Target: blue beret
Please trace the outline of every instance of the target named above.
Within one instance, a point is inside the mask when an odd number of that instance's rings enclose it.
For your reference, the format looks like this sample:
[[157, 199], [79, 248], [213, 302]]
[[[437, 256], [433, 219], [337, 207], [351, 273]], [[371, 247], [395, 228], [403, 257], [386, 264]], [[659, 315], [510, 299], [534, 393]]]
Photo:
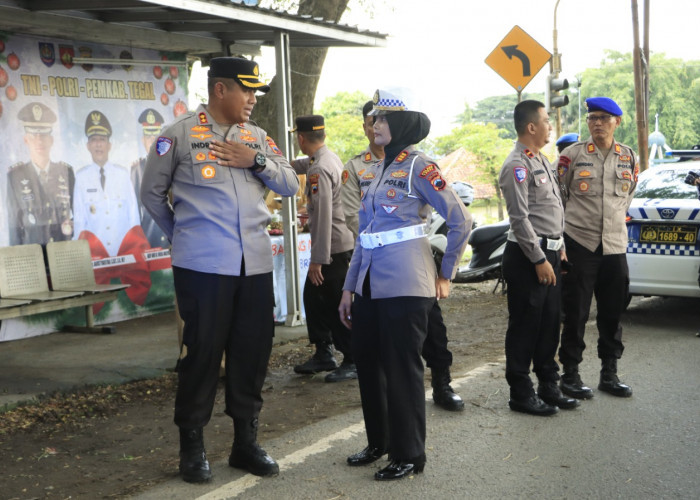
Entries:
[[562, 135], [556, 142], [556, 146], [563, 144], [578, 142], [580, 136], [576, 133], [567, 133], [569, 134]]
[[616, 116], [622, 116], [623, 112], [616, 102], [610, 98], [604, 97], [593, 97], [591, 98], [587, 98], [585, 102], [589, 113], [593, 111], [602, 111], [610, 114]]

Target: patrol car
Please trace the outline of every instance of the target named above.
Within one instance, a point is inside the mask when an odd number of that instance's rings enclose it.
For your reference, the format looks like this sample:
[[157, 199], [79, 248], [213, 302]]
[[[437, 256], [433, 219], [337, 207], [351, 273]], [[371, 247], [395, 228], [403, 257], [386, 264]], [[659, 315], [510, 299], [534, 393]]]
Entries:
[[686, 184], [684, 180], [689, 170], [700, 171], [700, 162], [684, 162], [680, 164], [668, 164], [651, 167], [641, 174], [627, 217], [628, 239], [627, 257], [630, 277], [630, 295], [700, 297], [698, 278], [700, 263], [700, 245], [698, 238], [700, 223], [700, 202], [697, 188]]

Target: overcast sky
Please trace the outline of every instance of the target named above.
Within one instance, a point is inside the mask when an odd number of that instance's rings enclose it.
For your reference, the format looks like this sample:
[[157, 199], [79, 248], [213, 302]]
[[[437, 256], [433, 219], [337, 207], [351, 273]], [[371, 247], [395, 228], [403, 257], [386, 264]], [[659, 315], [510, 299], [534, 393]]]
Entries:
[[[452, 127], [453, 117], [463, 111], [465, 101], [472, 105], [482, 98], [494, 95], [515, 94], [515, 89], [485, 63], [485, 59], [516, 24], [549, 51], [553, 53], [554, 0], [396, 0], [397, 7], [393, 13], [371, 19], [363, 19], [359, 12], [345, 22], [391, 35], [386, 49], [329, 49], [317, 94], [317, 105], [325, 98], [339, 91], [361, 90], [371, 95], [378, 86], [409, 86], [422, 96], [426, 111], [433, 122], [432, 138], [447, 133]], [[557, 13], [558, 49], [562, 56], [562, 76], [572, 77], [589, 67], [599, 67], [604, 55], [604, 48], [631, 53], [633, 45], [631, 0], [560, 0]], [[700, 60], [700, 0], [650, 0], [650, 51], [688, 60]], [[524, 92], [544, 92], [548, 63], [527, 86]], [[639, 0], [640, 30], [643, 25], [643, 0]]]
[[[483, 61], [516, 24], [551, 53], [553, 48], [554, 8], [557, 0], [386, 0], [377, 4], [376, 16], [372, 19], [359, 7], [340, 22], [390, 35], [386, 48], [329, 49], [317, 92], [316, 108], [325, 98], [342, 91], [363, 91], [370, 97], [378, 87], [408, 86], [422, 98], [424, 109], [433, 123], [431, 138], [448, 133], [453, 127], [454, 117], [463, 111], [465, 102], [471, 105], [488, 96], [515, 94], [515, 89]], [[558, 50], [562, 57], [562, 75], [571, 79], [587, 68], [599, 67], [606, 49], [630, 53], [633, 48], [631, 0], [560, 0], [557, 13]], [[650, 31], [650, 48], [652, 52], [689, 60], [700, 60], [700, 0], [651, 0]], [[549, 68], [547, 63], [527, 86], [524, 92], [543, 92]], [[270, 48], [259, 61], [264, 78], [275, 76], [274, 51]], [[643, 26], [643, 0], [639, 0], [640, 31]], [[378, 5], [397, 5], [393, 10]]]

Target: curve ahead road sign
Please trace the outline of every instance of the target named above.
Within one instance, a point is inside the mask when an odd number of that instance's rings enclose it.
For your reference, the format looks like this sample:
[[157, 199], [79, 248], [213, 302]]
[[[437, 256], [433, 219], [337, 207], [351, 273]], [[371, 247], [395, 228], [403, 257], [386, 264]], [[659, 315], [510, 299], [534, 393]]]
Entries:
[[518, 26], [516, 24], [484, 61], [520, 93], [532, 79], [551, 58], [551, 53]]

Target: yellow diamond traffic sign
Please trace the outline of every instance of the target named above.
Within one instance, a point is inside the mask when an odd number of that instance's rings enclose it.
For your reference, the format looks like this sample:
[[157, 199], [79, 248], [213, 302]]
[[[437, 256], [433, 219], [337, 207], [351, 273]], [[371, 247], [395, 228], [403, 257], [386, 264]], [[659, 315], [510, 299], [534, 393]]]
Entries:
[[516, 25], [503, 39], [484, 61], [520, 93], [540, 70], [551, 59], [551, 53], [518, 26]]

